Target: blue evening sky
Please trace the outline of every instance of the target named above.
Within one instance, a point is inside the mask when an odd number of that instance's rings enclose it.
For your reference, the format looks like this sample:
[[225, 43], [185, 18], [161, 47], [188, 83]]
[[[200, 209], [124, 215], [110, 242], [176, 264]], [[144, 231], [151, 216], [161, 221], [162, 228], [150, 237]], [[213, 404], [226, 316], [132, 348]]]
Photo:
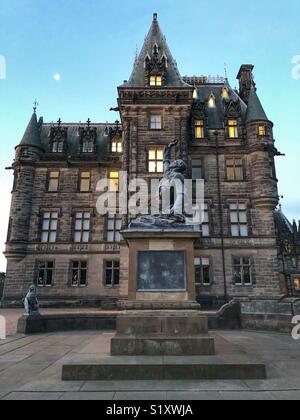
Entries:
[[[158, 13], [160, 24], [182, 75], [224, 75], [224, 62], [228, 63], [231, 86], [238, 84], [235, 78], [241, 63], [255, 63], [255, 74], [259, 95], [269, 117], [275, 124], [275, 134], [278, 149], [287, 155], [277, 159], [277, 170], [280, 181], [279, 192], [284, 195], [283, 208], [289, 218], [300, 218], [299, 170], [300, 140], [299, 126], [300, 114], [300, 80], [292, 77], [292, 58], [300, 54], [300, 0], [277, 2], [269, 0], [254, 0], [246, 2], [231, 0], [200, 1], [196, 0], [28, 0], [0, 0], [0, 55], [5, 57], [7, 65], [7, 78], [0, 81], [0, 181], [1, 193], [0, 216], [0, 252], [4, 248], [12, 182], [12, 172], [3, 169], [11, 164], [14, 154], [14, 147], [20, 140], [31, 115], [33, 101], [37, 98], [40, 105], [38, 111], [48, 121], [56, 121], [60, 117], [67, 122], [86, 121], [88, 117], [97, 122], [114, 121], [118, 115], [107, 111], [112, 106], [116, 106], [116, 87], [129, 77], [132, 67], [136, 46], [140, 48], [151, 23], [153, 11]], [[0, 256], [0, 270], [5, 270], [5, 259]], [[55, 74], [61, 74], [61, 81], [54, 80]]]

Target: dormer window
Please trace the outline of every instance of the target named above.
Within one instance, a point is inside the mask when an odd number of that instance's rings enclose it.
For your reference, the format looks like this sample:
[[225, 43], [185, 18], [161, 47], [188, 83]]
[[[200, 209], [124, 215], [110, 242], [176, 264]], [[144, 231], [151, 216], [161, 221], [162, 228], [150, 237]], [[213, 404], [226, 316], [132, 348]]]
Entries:
[[160, 76], [150, 76], [150, 85], [151, 87], [158, 86], [162, 86], [162, 77]]
[[115, 140], [112, 142], [112, 146], [111, 149], [112, 153], [118, 154], [123, 152], [123, 145], [122, 140]]
[[211, 108], [216, 108], [216, 100], [214, 95], [212, 94], [209, 98], [208, 103], [208, 107]]
[[229, 99], [229, 92], [227, 87], [224, 87], [222, 93], [223, 100], [224, 99]]
[[197, 100], [198, 98], [198, 91], [195, 87], [193, 93], [193, 99]]
[[264, 125], [260, 125], [258, 128], [258, 132], [259, 136], [264, 137], [266, 136], [266, 126]]
[[54, 153], [63, 153], [64, 151], [64, 141], [53, 141], [51, 145], [51, 152]]
[[204, 137], [204, 121], [199, 119], [196, 119], [194, 123], [195, 134], [195, 138], [198, 139], [203, 139]]
[[228, 130], [229, 138], [232, 139], [237, 139], [239, 137], [238, 128], [238, 121], [236, 120], [229, 120], [228, 123]]
[[82, 147], [82, 152], [85, 153], [93, 153], [94, 151], [94, 141], [90, 140], [87, 140], [83, 142]]

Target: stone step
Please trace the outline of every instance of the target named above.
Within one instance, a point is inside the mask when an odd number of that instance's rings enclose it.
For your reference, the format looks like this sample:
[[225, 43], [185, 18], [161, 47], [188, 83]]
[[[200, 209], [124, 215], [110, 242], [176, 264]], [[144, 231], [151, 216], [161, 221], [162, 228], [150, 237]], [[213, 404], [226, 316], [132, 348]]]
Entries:
[[124, 355], [147, 355], [151, 356], [166, 355], [172, 356], [179, 355], [185, 356], [196, 355], [206, 356], [207, 355], [214, 355], [215, 351], [214, 338], [207, 336], [200, 336], [178, 337], [156, 337], [152, 336], [142, 337], [138, 337], [120, 336], [118, 335], [111, 339], [111, 355], [115, 356]]
[[266, 379], [266, 369], [264, 364], [256, 363], [246, 357], [235, 357], [225, 356], [227, 357], [209, 356], [199, 357], [191, 356], [181, 357], [159, 356], [155, 357], [133, 356], [112, 357], [104, 356], [96, 360], [77, 363], [74, 359], [72, 363], [63, 366], [62, 375], [62, 380], [69, 381], [76, 381], [143, 380], [261, 380]]
[[163, 336], [188, 336], [208, 333], [208, 320], [206, 316], [202, 316], [199, 312], [192, 311], [182, 314], [177, 312], [167, 311], [164, 313], [143, 311], [142, 313], [129, 312], [124, 315], [117, 316], [117, 333], [121, 335], [137, 336], [138, 335], [155, 335], [160, 334]]

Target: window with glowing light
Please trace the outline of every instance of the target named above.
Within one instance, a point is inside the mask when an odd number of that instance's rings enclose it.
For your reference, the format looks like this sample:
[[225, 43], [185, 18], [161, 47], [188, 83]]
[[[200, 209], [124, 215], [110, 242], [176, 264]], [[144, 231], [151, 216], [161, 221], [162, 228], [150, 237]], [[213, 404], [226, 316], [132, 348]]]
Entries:
[[151, 148], [148, 152], [148, 169], [149, 173], [163, 173], [163, 156], [164, 152], [163, 148]]
[[238, 121], [236, 120], [229, 120], [228, 123], [229, 138], [234, 139], [235, 139], [239, 137], [238, 128]]
[[150, 76], [150, 85], [151, 87], [156, 86], [162, 86], [162, 77], [160, 76]]
[[195, 138], [198, 139], [203, 139], [204, 137], [204, 122], [203, 120], [199, 120], [197, 119], [194, 124], [195, 134]]

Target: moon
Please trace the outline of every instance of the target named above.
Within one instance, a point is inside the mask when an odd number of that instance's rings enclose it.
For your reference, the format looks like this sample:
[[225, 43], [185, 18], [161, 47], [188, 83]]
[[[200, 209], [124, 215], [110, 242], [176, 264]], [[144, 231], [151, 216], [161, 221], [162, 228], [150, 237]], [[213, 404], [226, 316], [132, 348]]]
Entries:
[[54, 79], [57, 81], [60, 81], [61, 79], [61, 75], [57, 73], [57, 74], [54, 75]]

